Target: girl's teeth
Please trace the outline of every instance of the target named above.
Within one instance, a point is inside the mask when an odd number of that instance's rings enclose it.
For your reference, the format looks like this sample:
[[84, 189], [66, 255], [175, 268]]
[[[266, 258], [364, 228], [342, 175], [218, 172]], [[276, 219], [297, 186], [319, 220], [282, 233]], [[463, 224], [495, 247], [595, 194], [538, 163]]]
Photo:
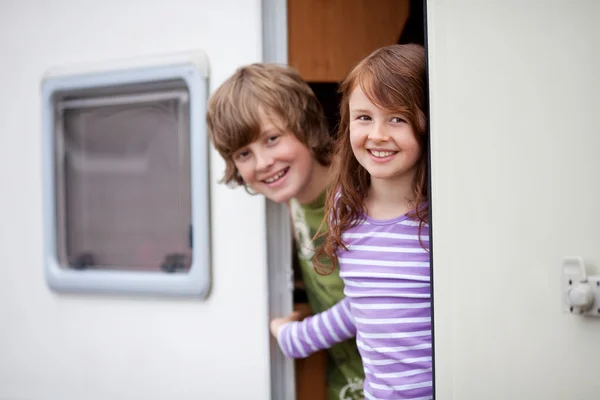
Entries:
[[388, 151], [371, 151], [372, 154], [376, 157], [381, 158], [390, 156], [394, 154], [396, 152]]

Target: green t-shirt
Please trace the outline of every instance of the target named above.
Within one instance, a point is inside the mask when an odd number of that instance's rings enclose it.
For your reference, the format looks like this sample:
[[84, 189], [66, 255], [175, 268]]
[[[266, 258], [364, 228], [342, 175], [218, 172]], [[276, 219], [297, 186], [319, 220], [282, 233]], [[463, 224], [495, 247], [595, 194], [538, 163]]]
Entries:
[[[332, 307], [344, 298], [344, 285], [337, 268], [331, 274], [324, 276], [317, 274], [313, 267], [312, 260], [316, 246], [320, 246], [324, 238], [319, 238], [316, 242], [312, 241], [324, 218], [324, 206], [326, 190], [313, 202], [303, 206], [293, 198], [290, 202], [290, 209], [294, 227], [299, 261], [303, 279], [309, 303], [314, 313], [320, 313]], [[355, 400], [364, 399], [363, 390], [364, 372], [360, 356], [354, 338], [335, 345], [328, 350], [329, 360], [327, 376], [328, 400]], [[321, 232], [327, 228], [324, 222]]]

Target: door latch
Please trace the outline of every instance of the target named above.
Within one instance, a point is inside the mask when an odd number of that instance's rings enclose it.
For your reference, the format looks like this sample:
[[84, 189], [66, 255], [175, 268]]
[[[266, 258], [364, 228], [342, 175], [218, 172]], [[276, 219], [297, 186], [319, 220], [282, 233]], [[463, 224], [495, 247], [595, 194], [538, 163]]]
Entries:
[[563, 260], [562, 269], [562, 290], [563, 312], [586, 316], [591, 316], [600, 317], [600, 275], [587, 275], [584, 260], [580, 257], [567, 257]]

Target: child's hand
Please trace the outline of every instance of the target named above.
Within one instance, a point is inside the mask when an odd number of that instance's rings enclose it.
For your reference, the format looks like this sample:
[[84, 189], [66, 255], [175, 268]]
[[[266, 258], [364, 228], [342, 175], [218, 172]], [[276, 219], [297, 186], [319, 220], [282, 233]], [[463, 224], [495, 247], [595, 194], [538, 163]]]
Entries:
[[273, 319], [270, 323], [270, 330], [273, 336], [277, 339], [278, 335], [280, 328], [287, 323], [295, 321], [301, 321], [301, 314], [297, 311], [293, 311], [289, 316], [283, 317]]

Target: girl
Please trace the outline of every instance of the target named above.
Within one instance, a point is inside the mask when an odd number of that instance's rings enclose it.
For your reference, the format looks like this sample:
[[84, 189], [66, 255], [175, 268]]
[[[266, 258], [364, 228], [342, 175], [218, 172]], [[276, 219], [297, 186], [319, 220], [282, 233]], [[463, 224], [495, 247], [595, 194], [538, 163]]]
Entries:
[[368, 399], [401, 399], [424, 400], [433, 398], [432, 381], [432, 343], [431, 330], [427, 163], [425, 62], [423, 47], [416, 45], [394, 45], [377, 50], [359, 63], [342, 84], [341, 119], [335, 157], [337, 161], [333, 186], [326, 203], [330, 221], [325, 244], [315, 256], [315, 266], [322, 270], [326, 264], [320, 261], [326, 256], [340, 267], [340, 275], [344, 280], [346, 298], [329, 310], [299, 322], [296, 314], [272, 321], [271, 328], [278, 339], [281, 349], [287, 356], [299, 358], [355, 335], [365, 370], [364, 396]]

